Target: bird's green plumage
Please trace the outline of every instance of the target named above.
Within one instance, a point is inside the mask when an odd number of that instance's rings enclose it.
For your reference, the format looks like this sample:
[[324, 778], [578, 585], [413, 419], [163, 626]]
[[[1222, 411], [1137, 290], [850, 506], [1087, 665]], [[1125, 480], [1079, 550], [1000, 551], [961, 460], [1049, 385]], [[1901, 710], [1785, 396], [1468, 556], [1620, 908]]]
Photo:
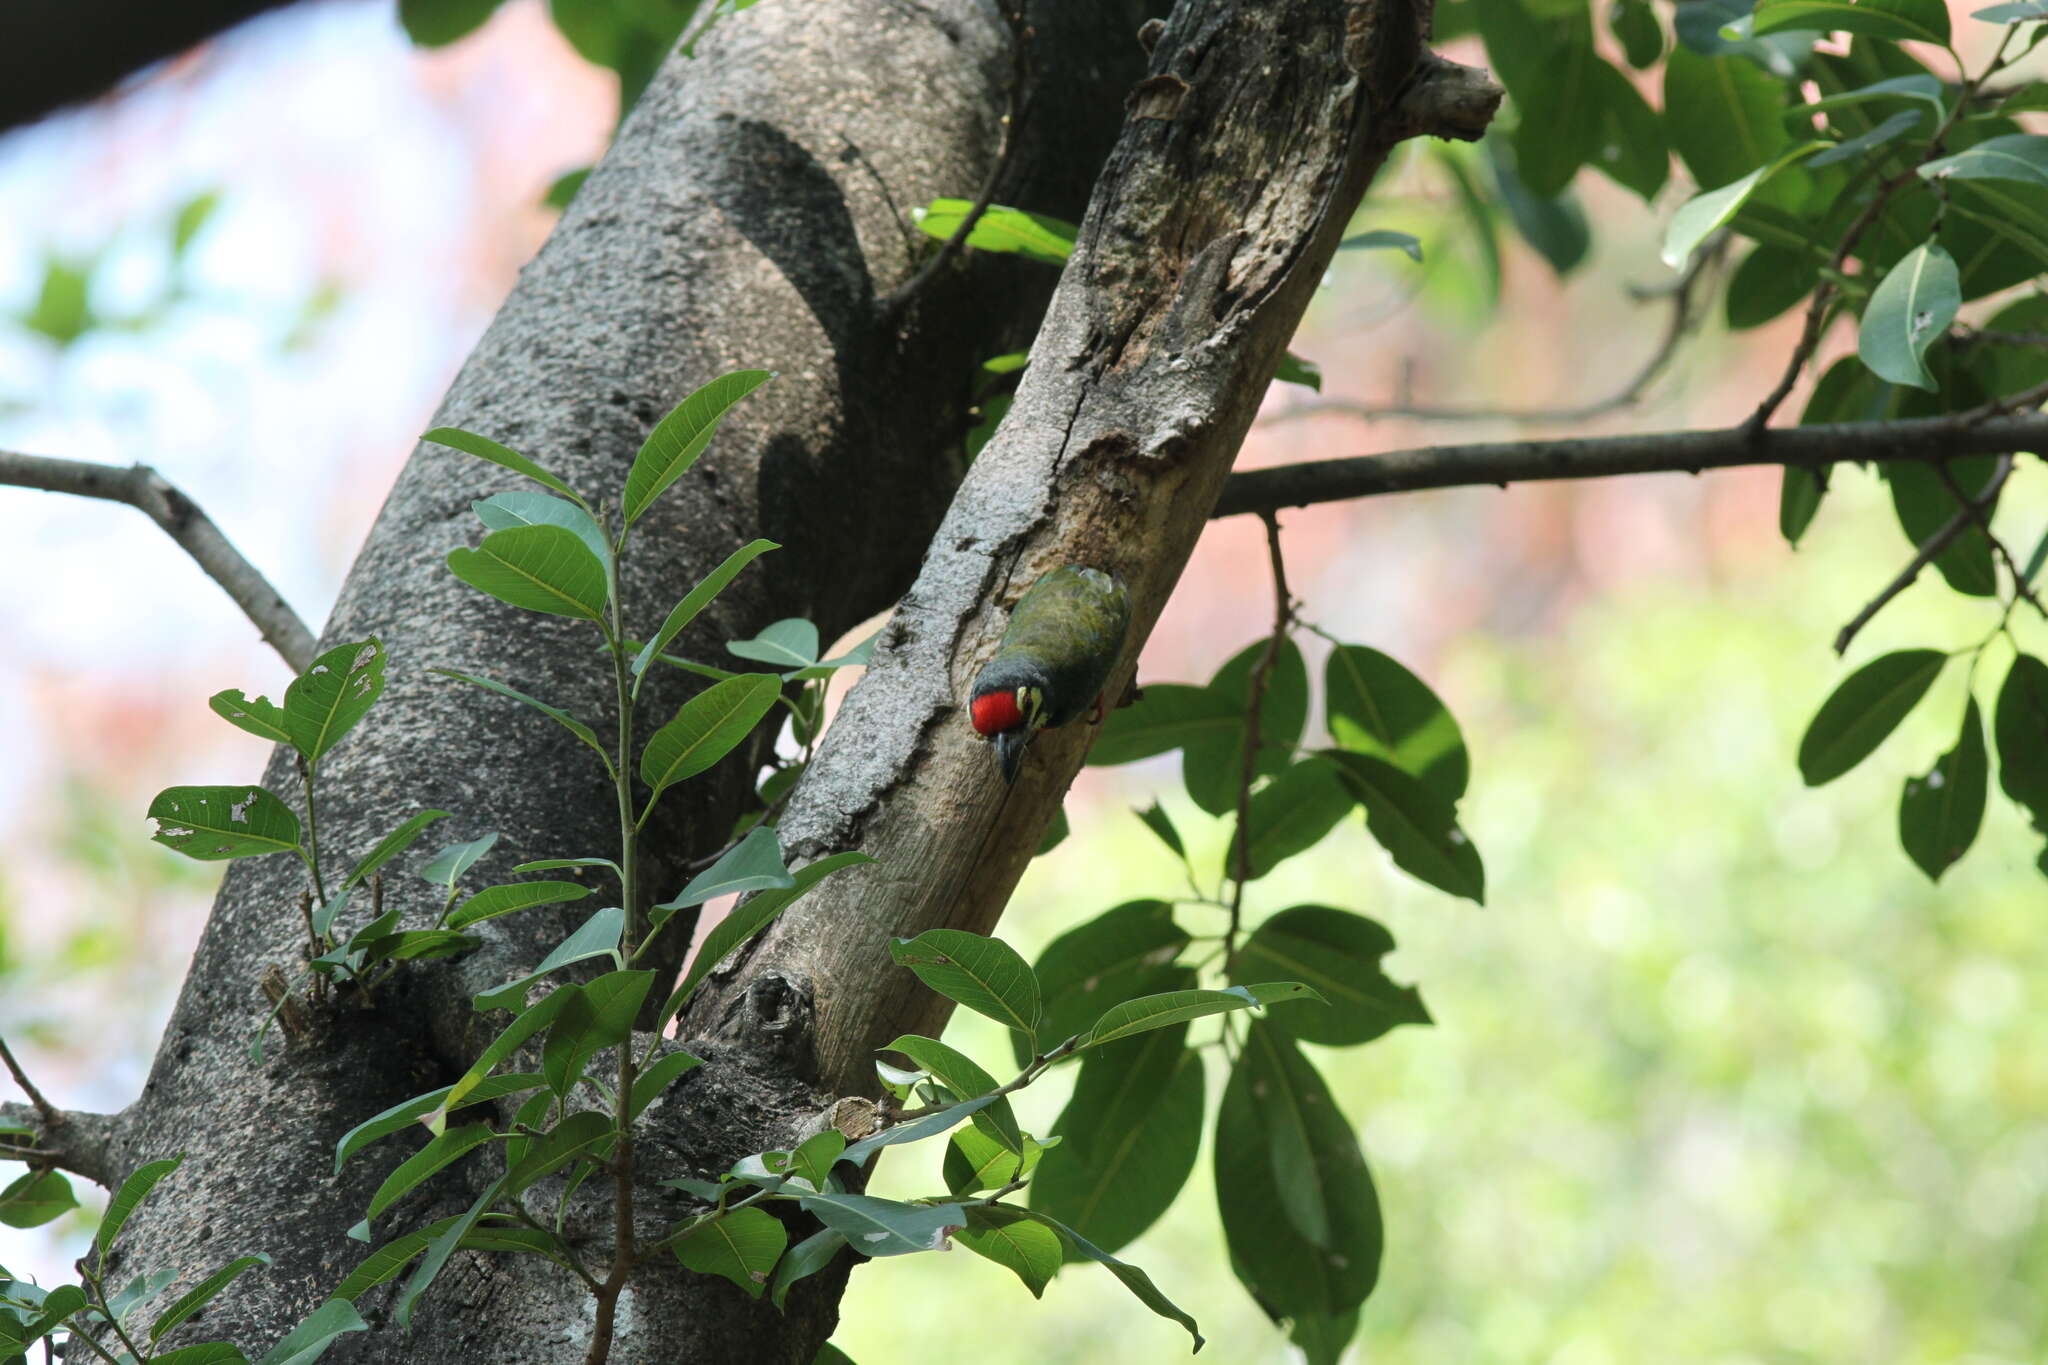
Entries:
[[1022, 745], [1033, 730], [1066, 725], [1086, 715], [1097, 701], [1122, 650], [1129, 623], [1129, 599], [1123, 584], [1110, 574], [1091, 568], [1066, 565], [1043, 574], [1017, 602], [996, 652], [977, 676], [970, 701], [992, 692], [1034, 688], [1040, 700], [1039, 712], [1017, 737], [1001, 747], [1006, 774], [1013, 776]]

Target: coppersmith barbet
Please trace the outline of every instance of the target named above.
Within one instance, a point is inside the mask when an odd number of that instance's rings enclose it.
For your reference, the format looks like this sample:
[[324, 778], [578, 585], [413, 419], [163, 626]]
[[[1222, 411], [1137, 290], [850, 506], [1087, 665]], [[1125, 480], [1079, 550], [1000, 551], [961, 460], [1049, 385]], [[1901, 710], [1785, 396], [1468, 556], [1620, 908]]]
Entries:
[[1038, 730], [1070, 724], [1102, 706], [1102, 691], [1123, 647], [1129, 623], [1129, 601], [1125, 586], [1114, 575], [1092, 568], [1071, 565], [1047, 571], [1026, 591], [1013, 610], [997, 650], [977, 677], [970, 694], [970, 719], [977, 733], [993, 739], [1004, 778], [1014, 784], [1027, 746]]

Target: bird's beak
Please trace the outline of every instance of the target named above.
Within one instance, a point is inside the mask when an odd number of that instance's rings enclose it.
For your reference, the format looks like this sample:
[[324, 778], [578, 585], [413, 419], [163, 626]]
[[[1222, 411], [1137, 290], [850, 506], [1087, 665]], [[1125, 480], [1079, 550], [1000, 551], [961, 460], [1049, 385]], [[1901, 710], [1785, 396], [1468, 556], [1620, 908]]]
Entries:
[[1023, 756], [1032, 734], [1028, 726], [1019, 726], [1012, 729], [999, 732], [992, 738], [1005, 781], [1013, 785], [1021, 768]]

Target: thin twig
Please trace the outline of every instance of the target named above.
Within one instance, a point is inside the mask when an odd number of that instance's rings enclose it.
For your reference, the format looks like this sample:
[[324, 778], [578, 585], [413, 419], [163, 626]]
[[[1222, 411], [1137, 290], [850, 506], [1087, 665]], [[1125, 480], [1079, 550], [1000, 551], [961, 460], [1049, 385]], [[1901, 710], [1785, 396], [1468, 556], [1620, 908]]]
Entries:
[[314, 636], [264, 576], [241, 555], [197, 504], [148, 465], [118, 466], [0, 451], [0, 484], [121, 502], [141, 510], [165, 530], [234, 601], [264, 638], [295, 672], [309, 668], [314, 656]]
[[0, 1058], [16, 1085], [22, 1091], [43, 1121], [46, 1133], [53, 1132], [65, 1125], [66, 1115], [50, 1103], [44, 1095], [32, 1084], [4, 1039], [0, 1037]]
[[[0, 1102], [0, 1130], [37, 1131], [37, 1143], [24, 1144], [16, 1141], [0, 1142], [0, 1160], [23, 1161], [37, 1168], [64, 1170], [108, 1187], [114, 1185], [111, 1151], [119, 1123], [119, 1117], [81, 1111], [57, 1111], [58, 1126], [54, 1127], [37, 1106]], [[61, 1145], [38, 1145], [54, 1132], [61, 1133]]]
[[1992, 478], [1975, 499], [1965, 498], [1956, 514], [1929, 536], [1906, 566], [1840, 630], [1833, 644], [1837, 655], [1844, 654], [1856, 635], [1886, 605], [1914, 582], [1921, 571], [1941, 554], [1967, 529], [1974, 524], [1977, 516], [1994, 501], [2013, 468], [2014, 457], [2008, 453], [2001, 460]]
[[[1441, 445], [1232, 473], [1211, 516], [1258, 514], [1289, 507], [1422, 490], [1669, 472], [1699, 473], [1704, 470], [1755, 465], [1776, 465], [1814, 469], [1839, 461], [1940, 463], [1960, 456], [2036, 451], [2048, 446], [2048, 414], [1976, 411], [1931, 418], [1768, 428], [1752, 440], [1745, 427], [1602, 437]], [[2040, 401], [2047, 395], [2023, 394], [2004, 400], [2009, 408]]]
[[1275, 425], [1317, 415], [1343, 415], [1366, 421], [1389, 418], [1452, 422], [1498, 421], [1531, 424], [1570, 424], [1586, 421], [1639, 403], [1646, 388], [1663, 373], [1693, 325], [1692, 292], [1706, 266], [1718, 260], [1729, 237], [1722, 231], [1696, 252], [1685, 270], [1666, 286], [1630, 286], [1630, 294], [1640, 300], [1663, 295], [1671, 303], [1666, 324], [1657, 346], [1626, 382], [1604, 397], [1570, 407], [1534, 408], [1414, 404], [1404, 394], [1391, 404], [1375, 404], [1346, 399], [1318, 397], [1288, 406], [1258, 419], [1258, 425]]
[[1001, 147], [973, 205], [956, 229], [907, 281], [880, 301], [878, 312], [883, 329], [890, 327], [901, 315], [906, 307], [965, 247], [967, 239], [992, 205], [1020, 140], [1019, 133], [1028, 108], [1030, 42], [1033, 35], [1020, 2], [1018, 9], [1004, 14], [1012, 32], [1013, 70], [1003, 118], [1004, 135]]
[[1256, 778], [1261, 739], [1261, 711], [1270, 676], [1286, 638], [1293, 611], [1286, 579], [1277, 515], [1269, 511], [1263, 514], [1274, 586], [1275, 612], [1273, 631], [1263, 652], [1253, 665], [1247, 679], [1244, 733], [1236, 805], [1234, 872], [1223, 953], [1226, 969], [1232, 960], [1240, 928], [1244, 889], [1252, 874], [1250, 863], [1250, 816], [1251, 788]]
[[2012, 578], [2017, 596], [2032, 606], [2038, 615], [2048, 619], [2048, 611], [2026, 583], [2022, 569], [2001, 538], [1993, 532], [1987, 507], [1977, 505], [1957, 481], [1948, 464], [1936, 464], [1935, 472], [1956, 501], [1960, 510], [1966, 513], [1981, 530], [1994, 552], [2005, 565]]

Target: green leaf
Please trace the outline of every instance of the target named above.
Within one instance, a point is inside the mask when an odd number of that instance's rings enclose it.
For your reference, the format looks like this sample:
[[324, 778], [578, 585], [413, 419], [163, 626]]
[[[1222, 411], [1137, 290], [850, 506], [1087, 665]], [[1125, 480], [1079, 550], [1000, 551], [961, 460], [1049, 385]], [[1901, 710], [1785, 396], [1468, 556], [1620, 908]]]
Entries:
[[1953, 179], [1983, 179], [2015, 181], [2028, 184], [2048, 186], [2048, 136], [2021, 133], [1990, 138], [1961, 152], [1925, 163], [1917, 168], [1920, 176], [1930, 181]]
[[[239, 1257], [218, 1269], [181, 1297], [155, 1319], [149, 1329], [149, 1340], [153, 1345], [174, 1328], [189, 1319], [242, 1274], [255, 1266], [272, 1264], [268, 1255], [257, 1254]], [[168, 1357], [160, 1355], [153, 1358], [159, 1362]], [[235, 1357], [219, 1357], [223, 1360], [240, 1357], [237, 1351]]]
[[906, 1122], [898, 1123], [851, 1144], [842, 1153], [840, 1160], [858, 1167], [873, 1153], [885, 1147], [924, 1139], [945, 1131], [968, 1119], [994, 1102], [995, 1097], [985, 1095]]
[[787, 1231], [778, 1219], [761, 1207], [747, 1207], [706, 1219], [674, 1244], [674, 1254], [684, 1267], [699, 1273], [722, 1275], [758, 1300], [763, 1294], [770, 1274], [787, 1245]]
[[689, 882], [678, 895], [657, 905], [653, 909], [671, 911], [703, 904], [720, 896], [751, 891], [792, 888], [798, 883], [785, 864], [776, 832], [771, 826], [756, 827], [707, 869]]
[[1955, 746], [1941, 757], [1924, 777], [1906, 779], [1899, 808], [1899, 830], [1902, 847], [1931, 880], [1938, 881], [1942, 873], [1965, 853], [1977, 835], [1984, 811], [1988, 781], [1988, 768], [1981, 715], [1974, 697], [1968, 702]]
[[2017, 0], [2017, 2], [1994, 5], [1983, 9], [1973, 11], [1971, 17], [1994, 24], [2007, 24], [2040, 20], [2048, 17], [2048, 4], [2041, 0]]
[[369, 1324], [346, 1298], [337, 1293], [291, 1331], [258, 1361], [258, 1365], [314, 1365], [334, 1341], [344, 1334], [369, 1330]]
[[657, 1031], [682, 1008], [703, 978], [718, 967], [735, 950], [756, 935], [800, 897], [834, 871], [873, 862], [871, 857], [857, 851], [847, 851], [829, 856], [794, 872], [792, 888], [759, 893], [743, 901], [711, 930], [695, 954], [687, 974], [663, 1006], [656, 1020]]
[[[1191, 984], [1184, 969], [1173, 965], [1190, 938], [1174, 921], [1169, 902], [1147, 899], [1123, 903], [1061, 935], [1045, 948], [1034, 969], [1041, 991], [1041, 1013], [1035, 1036], [1035, 1050], [1048, 1050], [1086, 1029], [1113, 1004], [1140, 995], [1155, 994]], [[1028, 1064], [1034, 1050], [1027, 1038], [1013, 1035], [1018, 1067]]]
[[159, 792], [146, 814], [159, 825], [151, 838], [195, 860], [214, 861], [300, 850], [301, 829], [297, 817], [270, 791], [255, 786], [175, 787]]
[[1791, 30], [1817, 30], [1825, 32], [1847, 32], [1861, 36], [1891, 40], [1917, 41], [1947, 46], [1951, 36], [1946, 0], [1804, 0], [1759, 0], [1754, 12], [1753, 33], [1758, 36]]
[[388, 1175], [370, 1200], [363, 1220], [348, 1234], [358, 1240], [369, 1240], [371, 1222], [393, 1204], [437, 1173], [496, 1136], [489, 1123], [479, 1122], [448, 1129], [411, 1155]]
[[817, 625], [801, 617], [777, 620], [751, 639], [728, 642], [727, 651], [738, 657], [770, 664], [782, 669], [800, 670], [817, 665], [821, 644]]
[[950, 1193], [960, 1196], [1001, 1187], [1022, 1176], [1030, 1175], [1037, 1168], [1044, 1153], [1061, 1144], [1057, 1136], [1042, 1143], [1026, 1134], [1024, 1155], [1020, 1158], [1001, 1143], [970, 1126], [956, 1129], [950, 1138], [943, 1162], [944, 1179]]
[[449, 569], [459, 578], [487, 594], [509, 604], [541, 613], [602, 622], [608, 595], [606, 569], [574, 533], [557, 525], [532, 525], [488, 533], [477, 548], [457, 547], [446, 556]]
[[666, 1053], [649, 1065], [637, 1075], [632, 1089], [628, 1115], [629, 1121], [634, 1120], [679, 1077], [701, 1065], [701, 1060], [686, 1052], [677, 1050]]
[[[1186, 851], [1178, 831], [1170, 817], [1156, 800], [1152, 805], [1142, 810], [1133, 809], [1138, 818], [1184, 863], [1188, 860]], [[2044, 545], [2048, 545], [2048, 538], [2044, 538]]]
[[612, 1115], [608, 1111], [584, 1110], [571, 1114], [547, 1133], [536, 1139], [513, 1161], [505, 1179], [506, 1194], [516, 1195], [573, 1160], [597, 1155], [615, 1139], [617, 1132]]
[[1109, 766], [1140, 760], [1206, 739], [1228, 741], [1237, 734], [1242, 721], [1241, 703], [1234, 707], [1229, 698], [1203, 687], [1181, 684], [1154, 684], [1144, 687], [1142, 696], [1132, 705], [1113, 710], [1104, 721], [1086, 761], [1089, 766]]
[[551, 182], [542, 200], [544, 206], [558, 210], [566, 209], [589, 176], [593, 167], [585, 166], [562, 173]]
[[1300, 980], [1315, 988], [1328, 1001], [1328, 1009], [1285, 1011], [1271, 1017], [1272, 1026], [1301, 1040], [1327, 1046], [1352, 1046], [1367, 1043], [1403, 1023], [1425, 1025], [1432, 1022], [1416, 987], [1396, 985], [1384, 972], [1381, 959], [1396, 948], [1393, 938], [1381, 924], [1363, 916], [1327, 906], [1305, 905], [1286, 909], [1259, 925], [1228, 966], [1233, 983], [1280, 978]]
[[195, 240], [220, 207], [221, 197], [217, 191], [208, 190], [187, 198], [179, 205], [172, 223], [171, 250], [174, 261], [182, 261]]
[[398, 0], [398, 17], [410, 40], [420, 47], [439, 47], [455, 42], [481, 27], [493, 14], [502, 0]]
[[1693, 252], [1706, 238], [1733, 218], [1761, 185], [1792, 163], [1823, 148], [1826, 144], [1810, 142], [1803, 143], [1721, 187], [1699, 194], [1677, 209], [1667, 230], [1660, 257], [1675, 270], [1683, 267]]
[[542, 1070], [555, 1094], [565, 1098], [583, 1078], [584, 1067], [599, 1050], [614, 1047], [630, 1036], [634, 1019], [652, 984], [655, 973], [644, 970], [623, 970], [601, 975], [577, 989], [574, 997], [564, 1005], [551, 1028], [543, 1049]]
[[1007, 943], [995, 938], [949, 929], [932, 929], [912, 939], [892, 938], [889, 951], [895, 964], [910, 968], [926, 986], [959, 1004], [1031, 1036], [1040, 1015], [1040, 984], [1029, 966]]
[[671, 610], [657, 634], [644, 645], [632, 664], [632, 674], [637, 679], [644, 673], [656, 655], [662, 652], [723, 590], [743, 569], [762, 554], [780, 548], [776, 542], [757, 538], [733, 553], [686, 594]]
[[0, 1225], [18, 1228], [32, 1228], [51, 1222], [79, 1204], [67, 1178], [57, 1170], [35, 1171], [31, 1170], [19, 1176], [0, 1192]]
[[447, 846], [436, 854], [420, 872], [420, 878], [452, 890], [463, 875], [495, 845], [499, 836], [494, 831], [469, 842]]
[[1383, 759], [1411, 775], [1452, 803], [1464, 794], [1469, 778], [1469, 755], [1456, 719], [1426, 683], [1388, 655], [1362, 645], [1338, 645], [1327, 659], [1324, 679], [1329, 737], [1342, 749]]
[[682, 400], [653, 430], [639, 449], [625, 483], [623, 495], [624, 525], [629, 528], [661, 494], [695, 463], [733, 407], [775, 375], [763, 370], [738, 370], [714, 379]]
[[825, 1226], [843, 1234], [854, 1249], [869, 1258], [943, 1249], [951, 1233], [967, 1224], [960, 1204], [916, 1205], [829, 1190], [799, 1197], [801, 1208], [817, 1217]]
[[[1846, 356], [1838, 358], [1821, 377], [1799, 421], [1804, 425], [1875, 419], [1883, 414], [1889, 389], [1874, 378], [1858, 359]], [[1825, 493], [1831, 465], [1813, 469], [1786, 466], [1782, 476], [1779, 512], [1780, 532], [1793, 548], [1809, 527]]]
[[1294, 383], [1321, 392], [1324, 374], [1318, 364], [1289, 351], [1284, 353], [1276, 369], [1274, 377], [1276, 381]]
[[416, 813], [382, 839], [348, 874], [343, 885], [344, 890], [364, 883], [392, 859], [405, 851], [428, 826], [441, 819], [450, 817], [451, 812], [430, 809]]
[[778, 680], [770, 674], [747, 674], [716, 683], [682, 705], [674, 717], [649, 739], [640, 759], [640, 775], [650, 790], [649, 805], [669, 786], [707, 770], [739, 745], [777, 702], [780, 692]]
[[1058, 1235], [1023, 1211], [1003, 1204], [967, 1208], [968, 1226], [955, 1234], [955, 1241], [967, 1249], [1014, 1272], [1036, 1299], [1042, 1296], [1045, 1287], [1062, 1263], [1064, 1252]]
[[[831, 1229], [822, 1229], [791, 1248], [777, 1265], [770, 1288], [771, 1301], [778, 1310], [784, 1309], [787, 1296], [796, 1283], [826, 1268], [848, 1243], [843, 1235]], [[834, 1350], [828, 1345], [817, 1359], [825, 1360], [825, 1352]]]
[[584, 867], [602, 867], [611, 871], [615, 876], [619, 875], [619, 867], [611, 859], [591, 857], [587, 858], [560, 858], [536, 860], [515, 865], [511, 870], [515, 874], [537, 871]]
[[240, 689], [226, 689], [209, 698], [209, 707], [229, 723], [246, 732], [274, 743], [291, 743], [283, 711], [265, 697], [247, 699]]
[[1524, 180], [1530, 197], [1546, 200], [1561, 193], [1580, 166], [1594, 157], [1600, 136], [1603, 108], [1594, 68], [1602, 64], [1596, 54], [1590, 14], [1585, 5], [1549, 11], [1519, 0], [1499, 0], [1480, 6], [1477, 18], [1494, 71], [1506, 88], [1519, 117], [1513, 148], [1518, 190]]
[[580, 499], [564, 481], [525, 456], [488, 438], [458, 428], [440, 427], [429, 431], [422, 436], [423, 441], [447, 446], [519, 473], [580, 503]]
[[1459, 152], [1439, 143], [1431, 148], [1437, 164], [1450, 181], [1465, 222], [1470, 228], [1477, 261], [1482, 299], [1489, 308], [1498, 306], [1503, 277], [1502, 257], [1497, 234], [1495, 209], [1479, 191]]
[[449, 930], [416, 930], [391, 934], [366, 945], [367, 955], [365, 964], [383, 960], [423, 960], [457, 955], [479, 946], [481, 939]]
[[1878, 747], [1923, 696], [1945, 664], [1947, 656], [1933, 649], [1896, 651], [1865, 664], [1836, 687], [1809, 724], [1799, 748], [1798, 762], [1806, 786], [1819, 786], [1847, 773]]
[[[1610, 30], [1621, 45], [1629, 65], [1638, 70], [1648, 69], [1663, 55], [1665, 40], [1661, 25], [1651, 4], [1646, 0], [1613, 0], [1607, 12]], [[1318, 1361], [1312, 1361], [1310, 1365], [1323, 1365]]]
[[1078, 1232], [1046, 1214], [1035, 1210], [1023, 1210], [1026, 1216], [1052, 1229], [1075, 1252], [1104, 1266], [1154, 1313], [1179, 1323], [1191, 1334], [1196, 1352], [1204, 1343], [1195, 1320], [1163, 1295], [1143, 1270], [1119, 1260], [1094, 1244]]
[[1317, 991], [1300, 982], [1271, 982], [1248, 985], [1239, 985], [1220, 990], [1182, 990], [1147, 996], [1124, 1002], [1107, 1011], [1083, 1039], [1081, 1048], [1092, 1048], [1199, 1017], [1260, 1005], [1302, 1000], [1327, 1003]]
[[1061, 1143], [1042, 1160], [1029, 1188], [1029, 1206], [1060, 1219], [1111, 1252], [1125, 1246], [1154, 1224], [1174, 1202], [1196, 1163], [1203, 1129], [1204, 1075], [1200, 1055], [1185, 1046], [1188, 1025], [1184, 1022], [1085, 1054], [1072, 1098], [1054, 1125]]
[[185, 1346], [150, 1356], [150, 1365], [248, 1365], [247, 1357], [239, 1348], [230, 1343], [214, 1342]]
[[2000, 766], [2000, 786], [2006, 795], [2027, 809], [2037, 830], [2048, 833], [2048, 665], [2030, 654], [2017, 654], [2002, 685], [1994, 709], [1994, 738]]
[[485, 1088], [485, 1083], [497, 1066], [508, 1059], [530, 1038], [548, 1026], [568, 1001], [566, 993], [557, 990], [520, 1013], [474, 1062], [468, 1071], [447, 1089], [437, 1106], [421, 1117], [430, 1131], [437, 1134], [444, 1130], [447, 1115], [467, 1103], [477, 1102], [472, 1097]]
[[1050, 852], [1066, 839], [1071, 831], [1069, 820], [1063, 808], [1056, 811], [1033, 856], [1042, 856]]
[[[1686, 46], [1677, 47], [1667, 59], [1664, 84], [1665, 130], [1675, 150], [1703, 191], [1724, 187], [1760, 169], [1774, 167], [1793, 140], [1782, 124], [1787, 85], [1743, 56], [1703, 56]], [[1710, 223], [1691, 238], [1695, 243], [1713, 229]], [[1669, 262], [1675, 257], [1668, 237], [1664, 258]], [[1684, 34], [1684, 12], [1679, 13], [1680, 33]]]
[[499, 1009], [518, 1010], [522, 1006], [527, 989], [540, 979], [560, 968], [594, 958], [608, 956], [616, 957], [625, 922], [624, 910], [619, 907], [607, 907], [597, 911], [545, 958], [533, 972], [501, 986], [474, 996], [473, 1006], [479, 1013]]
[[[1183, 748], [1183, 783], [1194, 802], [1209, 814], [1222, 815], [1234, 810], [1242, 772], [1243, 720], [1248, 706], [1250, 675], [1270, 643], [1262, 639], [1241, 650], [1218, 669], [1207, 688], [1231, 719], [1225, 727], [1189, 736]], [[1288, 768], [1300, 741], [1308, 709], [1307, 672], [1299, 649], [1291, 639], [1284, 639], [1274, 660], [1260, 708], [1259, 749], [1254, 772], [1269, 777]]]
[[554, 496], [529, 490], [513, 490], [472, 502], [472, 509], [488, 530], [496, 531], [531, 525], [553, 525], [572, 531], [601, 564], [609, 564], [613, 548], [595, 518], [579, 504]]
[[1229, 1081], [1217, 1119], [1214, 1152], [1217, 1197], [1233, 1270], [1271, 1315], [1292, 1317], [1344, 1313], [1364, 1301], [1376, 1284], [1384, 1233], [1376, 1193], [1355, 1137], [1321, 1077], [1286, 1037], [1264, 1021], [1253, 1024]]
[[93, 1240], [93, 1247], [96, 1263], [103, 1273], [107, 1256], [127, 1220], [139, 1205], [163, 1179], [179, 1168], [184, 1158], [182, 1153], [177, 1157], [148, 1162], [138, 1168], [124, 1180], [110, 1200]]
[[1297, 1314], [1289, 1321], [1289, 1341], [1303, 1352], [1305, 1365], [1338, 1365], [1344, 1350], [1356, 1335], [1359, 1319], [1358, 1310], [1328, 1315], [1311, 1313]]
[[[1537, 194], [1517, 172], [1513, 153], [1505, 139], [1494, 137], [1486, 141], [1499, 201], [1520, 234], [1542, 256], [1556, 274], [1563, 278], [1583, 262], [1591, 246], [1591, 233], [1584, 211], [1567, 183], [1549, 194]], [[1591, 156], [1598, 136], [1597, 130], [1585, 150]]]
[[1954, 260], [1940, 245], [1928, 241], [1910, 252], [1889, 271], [1874, 291], [1864, 311], [1859, 336], [1859, 354], [1871, 371], [1889, 382], [1933, 391], [1937, 385], [1924, 360], [1925, 352], [1953, 323], [1961, 301], [1959, 278]]
[[477, 1220], [498, 1199], [506, 1184], [506, 1179], [501, 1177], [489, 1185], [466, 1212], [458, 1217], [428, 1242], [420, 1264], [397, 1299], [393, 1317], [401, 1328], [409, 1327], [413, 1310]]
[[1589, 165], [1647, 202], [1655, 198], [1670, 176], [1670, 156], [1660, 115], [1650, 107], [1627, 77], [1602, 61], [1593, 70], [1601, 106], [1601, 127]]
[[841, 1157], [847, 1144], [845, 1136], [836, 1130], [828, 1128], [809, 1137], [788, 1155], [788, 1168], [792, 1177], [806, 1181], [814, 1190], [827, 1188], [833, 1167]]
[[485, 888], [463, 901], [447, 919], [447, 928], [460, 929], [491, 918], [531, 908], [577, 900], [592, 894], [590, 888], [572, 882], [544, 880], [498, 885]]
[[[1035, 260], [1062, 265], [1072, 252], [1077, 233], [1074, 223], [1001, 205], [990, 205], [966, 237], [965, 246], [977, 250], [1019, 254]], [[970, 201], [956, 198], [936, 198], [926, 207], [911, 210], [912, 221], [925, 235], [944, 241], [952, 239], [974, 206]]]
[[1248, 881], [1265, 876], [1286, 859], [1312, 848], [1356, 806], [1357, 800], [1336, 767], [1327, 760], [1312, 756], [1295, 763], [1249, 797], [1245, 854], [1247, 866], [1240, 868], [1235, 821], [1224, 859], [1228, 874]]
[[[378, 1140], [422, 1120], [442, 1107], [454, 1090], [454, 1086], [445, 1086], [395, 1105], [348, 1130], [337, 1143], [335, 1169], [337, 1175], [352, 1156]], [[512, 1073], [481, 1080], [468, 1088], [464, 1097], [448, 1108], [452, 1110], [467, 1104], [481, 1103], [542, 1086], [543, 1078], [535, 1073]]]
[[1354, 234], [1345, 238], [1339, 243], [1338, 250], [1399, 250], [1419, 264], [1424, 258], [1420, 240], [1409, 233], [1382, 229], [1377, 229]]
[[1456, 821], [1455, 809], [1439, 793], [1393, 765], [1366, 755], [1330, 750], [1323, 753], [1340, 765], [1344, 778], [1365, 810], [1368, 829], [1400, 868], [1432, 886], [1484, 904], [1484, 867], [1478, 851]]
[[1841, 142], [1813, 156], [1807, 164], [1814, 169], [1845, 161], [1861, 162], [1875, 149], [1895, 140], [1925, 120], [1927, 111], [1916, 108], [1897, 112], [1865, 132]]
[[[996, 1079], [971, 1059], [942, 1042], [922, 1035], [904, 1034], [877, 1050], [903, 1054], [961, 1101], [988, 1094], [999, 1088]], [[1025, 1150], [1023, 1135], [1007, 1098], [1001, 1098], [972, 1116], [975, 1128], [1002, 1144], [1021, 1158]]]
[[430, 671], [520, 702], [552, 719], [601, 756], [609, 770], [610, 755], [591, 728], [566, 711], [491, 679], [446, 668], [434, 667]]

